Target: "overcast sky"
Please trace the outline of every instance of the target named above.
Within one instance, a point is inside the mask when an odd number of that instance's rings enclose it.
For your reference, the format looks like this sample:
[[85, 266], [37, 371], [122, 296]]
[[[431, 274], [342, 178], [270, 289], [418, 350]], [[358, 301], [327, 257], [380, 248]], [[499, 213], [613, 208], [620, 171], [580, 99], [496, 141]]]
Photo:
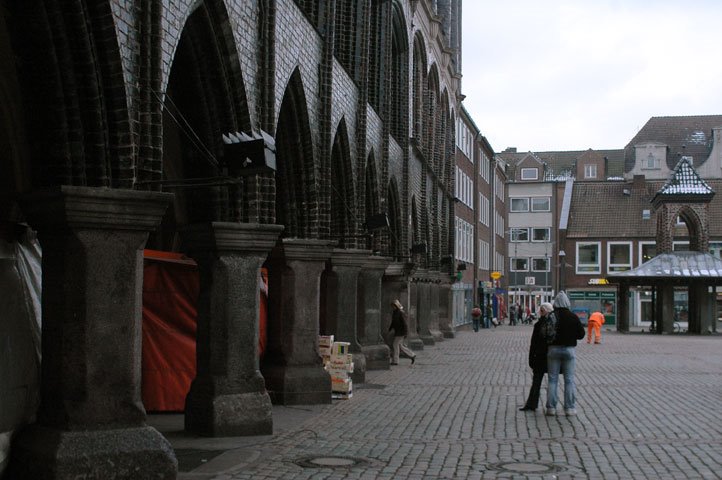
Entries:
[[464, 106], [497, 153], [512, 146], [524, 151], [607, 149], [623, 148], [651, 116], [666, 116], [722, 114], [722, 0], [465, 0], [463, 4], [462, 51], [462, 93], [466, 96]]

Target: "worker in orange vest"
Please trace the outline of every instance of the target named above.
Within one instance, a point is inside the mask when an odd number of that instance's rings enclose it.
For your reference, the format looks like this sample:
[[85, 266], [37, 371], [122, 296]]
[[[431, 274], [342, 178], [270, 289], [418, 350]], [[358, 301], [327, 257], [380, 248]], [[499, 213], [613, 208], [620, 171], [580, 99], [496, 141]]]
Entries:
[[605, 322], [605, 318], [603, 314], [598, 311], [594, 311], [590, 316], [588, 320], [588, 330], [587, 343], [591, 343], [593, 339], [595, 344], [601, 344], [601, 327]]

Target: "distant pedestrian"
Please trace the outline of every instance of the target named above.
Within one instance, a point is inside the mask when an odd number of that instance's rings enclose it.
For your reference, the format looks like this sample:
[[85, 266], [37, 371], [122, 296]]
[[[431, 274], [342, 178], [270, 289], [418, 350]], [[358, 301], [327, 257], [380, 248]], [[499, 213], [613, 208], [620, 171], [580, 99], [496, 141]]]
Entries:
[[588, 320], [588, 330], [587, 343], [591, 343], [593, 340], [595, 344], [601, 344], [601, 327], [605, 322], [605, 318], [603, 314], [598, 311], [594, 311], [590, 316]]
[[[491, 304], [487, 303], [486, 307], [485, 308], [485, 313], [483, 319], [483, 324], [484, 328], [490, 328], [492, 321], [493, 314], [493, 310]], [[493, 325], [496, 327], [496, 324]]]
[[400, 350], [411, 359], [411, 364], [415, 364], [416, 354], [403, 343], [408, 332], [408, 327], [407, 316], [400, 301], [397, 299], [390, 304], [393, 306], [392, 319], [389, 331], [394, 330], [393, 349], [393, 353], [391, 365], [398, 365], [400, 353]]
[[475, 332], [478, 332], [481, 324], [481, 318], [482, 314], [481, 310], [478, 306], [474, 306], [474, 307], [471, 312], [472, 320], [473, 324], [473, 328]]
[[554, 315], [552, 304], [546, 302], [541, 304], [539, 312], [540, 316], [538, 321], [534, 325], [530, 345], [528, 363], [533, 372], [532, 386], [525, 404], [520, 410], [523, 411], [534, 411], [538, 407], [541, 387], [544, 376], [547, 371], [547, 354], [548, 346], [547, 341], [543, 333], [544, 325], [553, 320], [549, 317]]
[[509, 313], [509, 322], [510, 326], [512, 326], [516, 324], [517, 315], [518, 307], [516, 303], [514, 303], [510, 306]]
[[574, 378], [576, 358], [575, 348], [578, 340], [583, 339], [585, 335], [584, 328], [579, 319], [570, 309], [571, 305], [568, 297], [564, 291], [560, 291], [554, 300], [553, 304], [556, 321], [556, 328], [553, 338], [549, 342], [547, 358], [548, 376], [548, 386], [546, 410], [546, 415], [556, 415], [556, 409], [558, 398], [558, 382], [560, 373], [564, 374], [564, 411], [567, 416], [576, 415], [576, 391]]

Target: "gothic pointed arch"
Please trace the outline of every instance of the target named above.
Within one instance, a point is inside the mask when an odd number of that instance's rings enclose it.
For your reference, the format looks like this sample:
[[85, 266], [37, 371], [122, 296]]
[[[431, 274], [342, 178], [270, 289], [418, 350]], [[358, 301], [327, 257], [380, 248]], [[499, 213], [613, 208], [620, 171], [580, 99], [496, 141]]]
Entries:
[[[162, 99], [162, 179], [165, 184], [192, 179], [211, 179], [220, 177], [222, 173], [221, 165], [224, 154], [223, 136], [231, 132], [251, 132], [251, 124], [237, 52], [234, 45], [227, 13], [219, 1], [200, 2], [187, 20], [176, 48], [165, 94], [157, 98]], [[184, 224], [213, 221], [247, 221], [244, 199], [245, 184], [234, 185], [205, 180], [196, 188], [174, 188], [175, 197], [173, 207], [166, 214], [159, 233], [151, 238], [152, 247], [176, 251], [178, 247], [177, 229]]]
[[358, 81], [360, 73], [359, 71], [360, 61], [363, 53], [362, 37], [364, 28], [361, 22], [364, 17], [363, 12], [366, 3], [358, 0], [335, 0], [334, 53], [339, 62], [344, 68], [353, 80]]
[[389, 94], [391, 135], [395, 137], [398, 144], [404, 144], [408, 136], [409, 127], [408, 89], [409, 75], [408, 32], [402, 6], [395, 0], [392, 5], [391, 61], [390, 70], [390, 87]]
[[453, 145], [450, 141], [451, 137], [450, 133], [453, 123], [450, 123], [450, 102], [448, 90], [444, 87], [439, 99], [440, 106], [438, 114], [438, 133], [437, 166], [437, 173], [443, 185], [447, 177], [445, 177], [447, 164], [453, 162], [453, 155], [450, 155], [450, 152], [454, 152]]
[[297, 68], [291, 75], [282, 100], [275, 134], [277, 151], [276, 194], [276, 222], [285, 226], [284, 237], [313, 238], [318, 232], [317, 217], [319, 213], [318, 184], [305, 91], [299, 70]]
[[437, 169], [440, 151], [440, 129], [439, 88], [439, 75], [437, 65], [434, 63], [431, 67], [428, 76], [424, 99], [423, 118], [424, 125], [422, 137], [422, 143], [424, 147], [424, 152], [433, 171]]
[[[378, 179], [375, 156], [372, 149], [367, 158], [365, 173], [365, 193], [364, 216], [366, 220], [373, 216], [381, 213], [381, 200], [379, 192]], [[381, 247], [381, 232], [370, 232], [366, 240], [366, 248], [375, 251], [379, 251]]]
[[421, 34], [417, 33], [414, 38], [413, 51], [413, 75], [412, 84], [413, 92], [412, 96], [413, 106], [413, 137], [420, 142], [423, 137], [424, 92], [426, 87], [427, 67], [427, 58], [425, 42]]
[[421, 240], [426, 246], [425, 254], [422, 257], [421, 265], [425, 268], [429, 268], [433, 266], [430, 260], [432, 257], [435, 247], [432, 241], [433, 236], [430, 215], [430, 208], [422, 203], [420, 215], [421, 223], [420, 227], [421, 233]]
[[337, 128], [333, 143], [331, 155], [331, 181], [330, 186], [331, 204], [331, 237], [338, 240], [338, 246], [342, 248], [354, 247], [355, 241], [355, 224], [356, 198], [353, 180], [348, 133], [345, 120], [342, 119]]
[[415, 247], [424, 247], [418, 249], [412, 256], [413, 262], [425, 269], [428, 265], [429, 241], [427, 229], [427, 223], [426, 210], [422, 205], [419, 209], [415, 195], [411, 202], [411, 223], [412, 251]]
[[33, 186], [69, 185], [107, 187], [128, 186], [133, 173], [135, 152], [127, 146], [131, 133], [126, 90], [113, 19], [108, 2], [73, 2], [28, 0], [21, 2], [5, 2], [9, 38], [13, 54], [13, 63], [17, 62], [20, 91], [24, 111], [25, 131], [35, 133], [28, 143], [27, 157]]
[[403, 247], [401, 240], [402, 236], [403, 219], [401, 211], [401, 205], [398, 185], [395, 178], [391, 178], [389, 182], [387, 196], [388, 200], [387, 204], [388, 208], [387, 214], [389, 219], [389, 240], [388, 255], [392, 257], [396, 260], [400, 260], [404, 256]]
[[656, 240], [658, 253], [669, 253], [673, 251], [674, 239], [677, 227], [677, 219], [681, 218], [686, 225], [690, 244], [690, 250], [707, 253], [709, 246], [709, 205], [715, 193], [712, 189], [697, 173], [692, 165], [689, 157], [682, 157], [674, 169], [669, 179], [654, 196], [652, 203], [657, 212], [657, 231]]

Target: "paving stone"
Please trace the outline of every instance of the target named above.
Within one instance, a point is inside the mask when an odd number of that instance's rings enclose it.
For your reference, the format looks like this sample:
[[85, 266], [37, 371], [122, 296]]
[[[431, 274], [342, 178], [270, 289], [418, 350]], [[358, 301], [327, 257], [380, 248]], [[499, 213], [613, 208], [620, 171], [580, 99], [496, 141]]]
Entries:
[[[503, 469], [504, 464], [552, 465], [556, 473], [522, 475], [526, 478], [621, 478], [648, 479], [669, 478], [704, 479], [719, 478], [722, 467], [722, 336], [665, 336], [606, 333], [604, 345], [580, 344], [577, 349], [577, 417], [546, 417], [542, 408], [546, 395], [546, 385], [542, 386], [541, 405], [537, 412], [519, 412], [531, 383], [531, 372], [527, 365], [528, 344], [531, 326], [506, 327], [476, 333], [459, 332], [455, 338], [421, 350], [415, 367], [367, 372], [366, 382], [385, 385], [385, 389], [357, 389], [351, 400], [339, 401], [311, 416], [306, 414], [293, 428], [273, 437], [272, 445], [260, 443], [258, 459], [225, 472], [219, 472], [215, 479], [230, 478], [236, 480], [266, 478], [302, 479], [431, 478], [518, 478], [521, 474]], [[308, 456], [339, 455], [367, 460], [351, 468], [303, 468], [292, 462]], [[179, 479], [192, 479], [192, 473], [179, 475]]]

